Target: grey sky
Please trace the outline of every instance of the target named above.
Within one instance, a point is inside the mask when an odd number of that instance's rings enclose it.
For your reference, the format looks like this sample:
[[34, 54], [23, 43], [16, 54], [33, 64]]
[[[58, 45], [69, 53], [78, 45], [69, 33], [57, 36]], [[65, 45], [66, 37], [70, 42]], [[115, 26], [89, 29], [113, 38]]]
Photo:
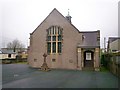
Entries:
[[101, 47], [103, 47], [103, 43], [104, 37], [114, 36], [118, 36], [118, 1], [120, 0], [1, 0], [0, 3], [0, 33], [1, 31], [0, 36], [3, 39], [0, 39], [0, 47], [6, 47], [6, 44], [11, 41], [17, 38], [19, 40], [27, 46], [29, 42], [29, 33], [33, 32], [36, 27], [46, 18], [51, 11], [55, 8], [59, 11], [65, 16], [67, 15], [68, 11], [69, 8], [70, 10], [70, 14], [72, 17], [72, 23], [81, 31], [91, 31], [100, 30], [101, 32]]

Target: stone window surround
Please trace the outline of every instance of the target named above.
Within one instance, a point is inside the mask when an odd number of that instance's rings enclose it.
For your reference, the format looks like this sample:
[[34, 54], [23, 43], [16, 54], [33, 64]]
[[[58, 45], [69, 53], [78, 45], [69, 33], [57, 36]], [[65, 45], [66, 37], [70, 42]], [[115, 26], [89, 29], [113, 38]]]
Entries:
[[[62, 48], [63, 44], [62, 46], [63, 42], [62, 44], [63, 40], [63, 28], [59, 27], [61, 26], [54, 25], [52, 26], [51, 26], [45, 31], [47, 31], [47, 35], [46, 39], [47, 43], [47, 51], [48, 55], [51, 54], [57, 54], [57, 53], [61, 54], [62, 52]], [[51, 43], [51, 48], [48, 48], [48, 43]], [[53, 51], [53, 43], [55, 43], [55, 45], [54, 45], [56, 48], [55, 47]]]

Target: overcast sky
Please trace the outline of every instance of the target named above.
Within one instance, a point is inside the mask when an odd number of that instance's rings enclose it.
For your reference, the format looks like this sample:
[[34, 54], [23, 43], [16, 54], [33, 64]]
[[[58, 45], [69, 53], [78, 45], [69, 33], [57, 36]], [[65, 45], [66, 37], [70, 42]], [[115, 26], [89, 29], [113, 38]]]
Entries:
[[76, 26], [80, 31], [93, 31], [100, 30], [101, 34], [101, 47], [103, 47], [103, 43], [104, 37], [108, 38], [110, 36], [118, 36], [118, 1], [120, 0], [0, 0], [0, 37], [2, 37], [0, 40], [0, 47], [6, 47], [6, 44], [11, 41], [15, 39], [17, 39], [19, 40], [27, 46], [28, 44], [29, 46], [29, 33], [33, 32], [38, 25], [46, 18], [51, 11], [55, 8], [64, 16], [66, 16], [68, 13], [68, 9], [70, 9], [70, 14], [72, 17], [72, 24]]

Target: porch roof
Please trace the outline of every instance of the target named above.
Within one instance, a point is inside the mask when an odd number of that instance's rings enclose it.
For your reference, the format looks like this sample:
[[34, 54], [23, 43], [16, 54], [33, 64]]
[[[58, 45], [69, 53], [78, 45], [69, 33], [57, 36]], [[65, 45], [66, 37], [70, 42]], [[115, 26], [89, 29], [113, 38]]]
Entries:
[[100, 32], [96, 31], [91, 32], [93, 31], [89, 32], [91, 31], [87, 32], [81, 32], [82, 36], [82, 42], [78, 44], [78, 47], [85, 48], [93, 48], [100, 47], [100, 40], [99, 33]]

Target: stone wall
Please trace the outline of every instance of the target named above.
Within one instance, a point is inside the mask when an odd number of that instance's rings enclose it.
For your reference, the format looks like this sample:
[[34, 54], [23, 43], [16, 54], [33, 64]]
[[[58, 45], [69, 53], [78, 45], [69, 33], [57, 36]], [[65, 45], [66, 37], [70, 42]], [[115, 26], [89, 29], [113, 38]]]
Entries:
[[113, 53], [109, 54], [106, 54], [102, 55], [102, 62], [103, 66], [104, 66], [108, 69], [109, 69], [110, 72], [119, 77], [120, 77], [120, 53]]

